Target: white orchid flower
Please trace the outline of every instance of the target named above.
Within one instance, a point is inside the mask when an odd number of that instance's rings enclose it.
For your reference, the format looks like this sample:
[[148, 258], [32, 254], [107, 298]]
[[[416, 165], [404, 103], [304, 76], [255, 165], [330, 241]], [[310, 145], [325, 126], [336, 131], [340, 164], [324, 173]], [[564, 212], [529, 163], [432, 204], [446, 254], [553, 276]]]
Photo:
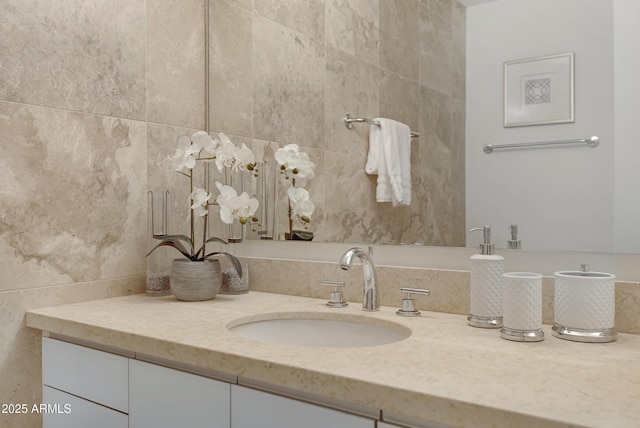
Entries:
[[216, 159], [216, 165], [219, 171], [222, 171], [223, 167], [230, 167], [233, 171], [242, 170], [248, 170], [251, 165], [255, 165], [255, 159], [252, 151], [243, 143], [241, 147], [239, 148], [232, 143], [227, 136], [221, 133], [221, 145], [217, 148]]
[[210, 162], [214, 160], [216, 156], [216, 150], [218, 146], [219, 142], [213, 139], [207, 132], [203, 131], [198, 131], [193, 134], [191, 138], [193, 143], [194, 144], [201, 148], [198, 159], [206, 162]]
[[211, 194], [207, 193], [205, 189], [201, 188], [194, 187], [192, 193], [188, 196], [192, 202], [191, 208], [197, 216], [203, 217], [207, 215], [208, 213], [207, 207], [209, 199], [211, 198]]
[[215, 184], [218, 189], [220, 193], [217, 198], [215, 202], [221, 205], [226, 204], [226, 201], [233, 197], [237, 197], [237, 191], [232, 187], [227, 185], [223, 185], [222, 183], [216, 181]]
[[236, 164], [239, 169], [243, 170], [247, 170], [249, 165], [255, 165], [255, 158], [253, 152], [243, 143], [241, 147], [238, 151], [236, 157]]
[[314, 177], [314, 171], [315, 165], [310, 159], [308, 154], [304, 152], [300, 152], [294, 160], [296, 162], [290, 166], [294, 174], [301, 178], [310, 179]]
[[292, 212], [303, 222], [308, 224], [311, 220], [311, 216], [314, 211], [315, 207], [314, 203], [309, 198], [309, 194], [307, 190], [303, 188], [294, 188], [292, 187], [288, 189], [287, 194], [292, 204]]
[[224, 142], [219, 146], [217, 150], [215, 163], [219, 171], [222, 171], [224, 167], [233, 167], [234, 164], [236, 147], [232, 142], [228, 141]]
[[259, 203], [256, 198], [251, 198], [247, 192], [243, 192], [236, 200], [238, 217], [241, 223], [245, 224], [248, 218], [252, 217], [258, 209]]
[[299, 152], [299, 148], [297, 144], [289, 144], [282, 148], [278, 149], [275, 154], [275, 158], [279, 165], [285, 166], [287, 169], [295, 156], [296, 157]]
[[236, 190], [229, 186], [216, 182], [216, 185], [220, 192], [220, 194], [215, 201], [220, 205], [220, 217], [223, 222], [227, 224], [232, 224], [237, 218], [241, 224], [245, 224], [249, 218], [253, 216], [257, 210], [259, 203], [256, 198], [250, 198], [248, 193], [244, 192], [238, 196]]
[[173, 156], [169, 156], [169, 160], [171, 161], [174, 170], [181, 172], [185, 169], [189, 169], [190, 170], [194, 168], [196, 164], [196, 155], [200, 150], [200, 146], [193, 144], [186, 146], [181, 146], [177, 148]]
[[283, 174], [285, 180], [295, 179], [298, 186], [304, 186], [308, 179], [314, 178], [314, 172], [315, 164], [310, 159], [308, 154], [299, 150], [299, 146], [295, 144], [290, 144], [282, 148], [277, 150], [274, 157], [280, 166], [284, 167]]

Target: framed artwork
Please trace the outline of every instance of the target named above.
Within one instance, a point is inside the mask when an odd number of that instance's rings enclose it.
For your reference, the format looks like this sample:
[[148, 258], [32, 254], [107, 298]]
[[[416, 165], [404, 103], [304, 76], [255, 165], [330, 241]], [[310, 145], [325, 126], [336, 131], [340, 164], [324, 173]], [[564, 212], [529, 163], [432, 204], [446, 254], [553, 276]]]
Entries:
[[574, 122], [574, 52], [504, 62], [504, 127], [511, 127], [554, 124]]

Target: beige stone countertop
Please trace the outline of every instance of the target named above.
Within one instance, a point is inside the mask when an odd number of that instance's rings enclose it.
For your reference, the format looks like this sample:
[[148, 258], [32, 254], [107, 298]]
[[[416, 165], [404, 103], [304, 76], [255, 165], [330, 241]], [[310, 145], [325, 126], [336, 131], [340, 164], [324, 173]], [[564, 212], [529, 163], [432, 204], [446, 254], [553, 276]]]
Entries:
[[[619, 334], [617, 342], [599, 344], [577, 343], [552, 337], [550, 326], [544, 326], [545, 341], [533, 343], [520, 343], [501, 339], [497, 331], [467, 327], [465, 316], [423, 311], [420, 317], [408, 318], [395, 316], [396, 308], [383, 307], [378, 312], [363, 312], [359, 303], [351, 303], [347, 308], [333, 309], [324, 306], [325, 300], [251, 291], [245, 295], [221, 296], [206, 302], [181, 302], [172, 297], [151, 298], [141, 294], [27, 311], [27, 326], [45, 331], [225, 373], [371, 408], [456, 426], [491, 427], [640, 427], [640, 335]], [[403, 341], [374, 347], [347, 348], [309, 347], [264, 343], [241, 337], [227, 330], [227, 325], [240, 318], [283, 312], [345, 314], [377, 320], [386, 320], [409, 327], [413, 334]]]

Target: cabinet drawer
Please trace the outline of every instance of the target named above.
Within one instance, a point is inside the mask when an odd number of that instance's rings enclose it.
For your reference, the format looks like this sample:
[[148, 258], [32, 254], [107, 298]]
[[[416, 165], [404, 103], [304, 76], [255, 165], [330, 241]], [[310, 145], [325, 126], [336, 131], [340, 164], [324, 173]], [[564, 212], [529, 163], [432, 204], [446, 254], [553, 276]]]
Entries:
[[84, 428], [88, 427], [97, 428], [128, 428], [128, 416], [125, 414], [46, 386], [43, 386], [43, 403], [49, 405], [47, 410], [43, 413], [43, 428]]
[[130, 411], [129, 416], [130, 428], [145, 428], [149, 427], [160, 428], [188, 427], [193, 428], [230, 428], [230, 384], [188, 373], [136, 360], [130, 360]]
[[231, 390], [231, 428], [298, 428], [302, 427], [309, 428], [374, 428], [375, 421], [362, 417], [295, 400], [243, 387], [232, 385]]
[[95, 402], [128, 414], [128, 358], [49, 338], [42, 338], [42, 374], [43, 384]]

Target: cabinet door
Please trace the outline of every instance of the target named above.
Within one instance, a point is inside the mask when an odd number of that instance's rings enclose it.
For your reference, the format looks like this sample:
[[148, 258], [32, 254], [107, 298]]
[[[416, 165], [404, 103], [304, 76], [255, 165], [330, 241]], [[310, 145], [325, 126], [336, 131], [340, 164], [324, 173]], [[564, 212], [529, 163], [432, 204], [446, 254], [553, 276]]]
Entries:
[[117, 411], [63, 392], [47, 386], [43, 386], [43, 403], [47, 407], [41, 409], [43, 413], [43, 428], [128, 428], [128, 418], [126, 414]]
[[128, 413], [128, 358], [45, 337], [42, 341], [42, 380], [43, 384], [95, 402], [120, 411], [124, 413]]
[[374, 428], [376, 423], [372, 420], [331, 409], [243, 387], [232, 385], [231, 390], [231, 414], [232, 428], [341, 428]]
[[230, 385], [226, 383], [164, 367], [135, 360], [129, 360], [129, 428], [163, 428], [185, 427], [194, 428], [204, 427], [211, 428], [230, 428]]

